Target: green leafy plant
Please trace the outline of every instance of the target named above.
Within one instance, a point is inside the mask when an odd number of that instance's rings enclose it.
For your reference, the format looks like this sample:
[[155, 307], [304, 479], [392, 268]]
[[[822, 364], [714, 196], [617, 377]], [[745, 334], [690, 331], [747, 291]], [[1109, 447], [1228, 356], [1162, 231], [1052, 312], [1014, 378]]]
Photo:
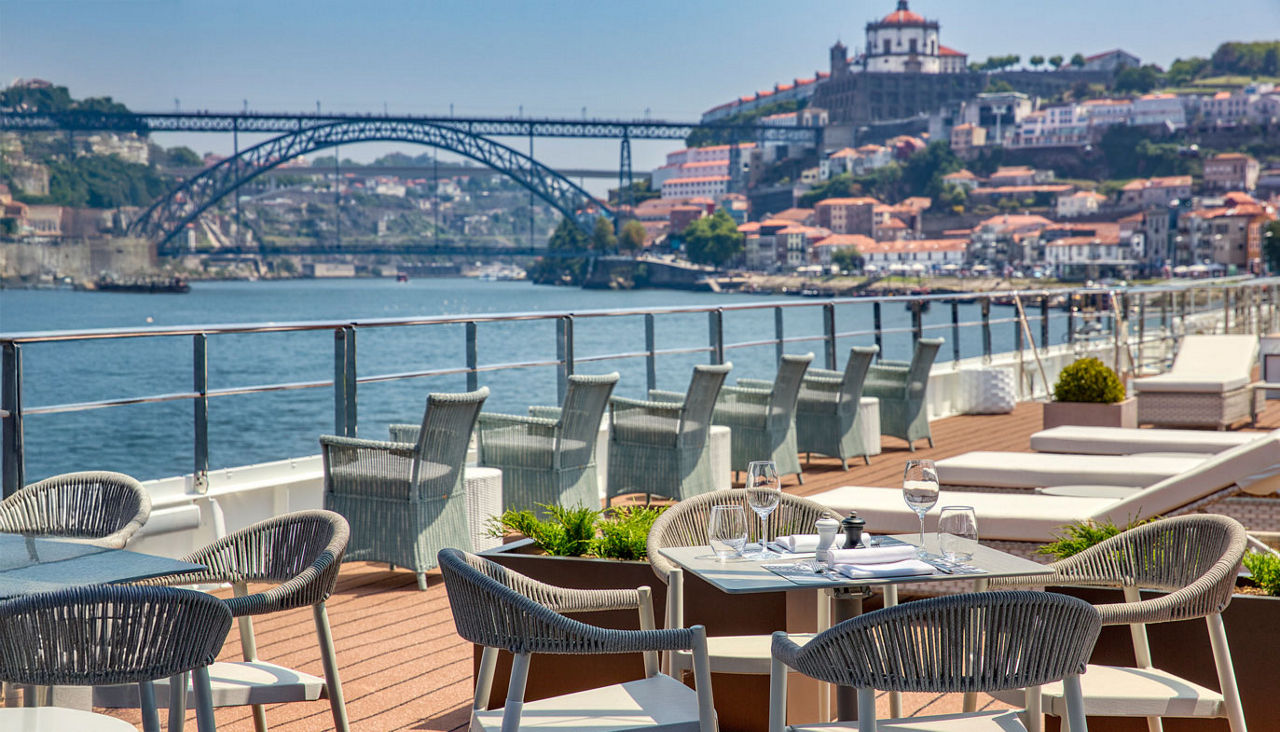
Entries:
[[664, 509], [663, 507], [632, 506], [616, 508], [598, 522], [599, 535], [593, 545], [593, 554], [599, 557], [626, 560], [641, 560], [647, 558], [647, 537], [654, 522]]
[[1122, 401], [1126, 394], [1125, 387], [1115, 372], [1095, 357], [1079, 359], [1062, 370], [1054, 387], [1054, 400], [1061, 402], [1115, 403]]
[[1280, 596], [1280, 556], [1273, 553], [1249, 552], [1244, 555], [1243, 562], [1251, 576], [1252, 582], [1268, 594], [1274, 596]]
[[539, 504], [547, 513], [547, 518], [540, 518], [531, 510], [508, 510], [489, 521], [489, 534], [499, 536], [512, 532], [524, 535], [549, 556], [589, 556], [625, 560], [641, 560], [646, 558], [647, 536], [655, 520], [663, 511], [664, 507], [620, 507], [604, 512], [580, 506], [566, 508], [556, 505]]
[[1101, 522], [1091, 520], [1074, 522], [1063, 527], [1062, 531], [1054, 534], [1055, 540], [1038, 548], [1036, 553], [1055, 557], [1061, 559], [1077, 554], [1122, 532], [1156, 520], [1156, 517], [1137, 520], [1132, 520], [1122, 527], [1118, 526], [1109, 519]]

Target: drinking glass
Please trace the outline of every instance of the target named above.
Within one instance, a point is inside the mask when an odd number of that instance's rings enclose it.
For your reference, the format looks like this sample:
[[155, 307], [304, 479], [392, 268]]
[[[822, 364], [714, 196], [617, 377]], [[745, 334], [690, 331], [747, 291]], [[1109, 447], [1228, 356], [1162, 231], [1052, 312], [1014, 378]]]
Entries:
[[781, 489], [780, 478], [777, 472], [776, 464], [772, 461], [754, 461], [749, 463], [746, 481], [746, 489], [748, 493], [748, 504], [761, 521], [760, 548], [757, 556], [766, 555], [769, 540], [767, 522], [768, 516], [776, 509], [780, 502]]
[[939, 487], [936, 469], [933, 460], [908, 460], [905, 465], [903, 484], [903, 496], [907, 506], [918, 514], [920, 525], [920, 545], [916, 552], [919, 557], [930, 557], [925, 548], [924, 529], [924, 515], [938, 502]]
[[747, 539], [747, 520], [744, 508], [739, 505], [717, 505], [712, 507], [708, 523], [708, 538], [711, 549], [720, 561], [725, 561], [730, 558], [741, 555]]
[[972, 560], [978, 537], [976, 515], [972, 506], [945, 506], [941, 508], [938, 526], [938, 539], [943, 558], [949, 561], [963, 563]]

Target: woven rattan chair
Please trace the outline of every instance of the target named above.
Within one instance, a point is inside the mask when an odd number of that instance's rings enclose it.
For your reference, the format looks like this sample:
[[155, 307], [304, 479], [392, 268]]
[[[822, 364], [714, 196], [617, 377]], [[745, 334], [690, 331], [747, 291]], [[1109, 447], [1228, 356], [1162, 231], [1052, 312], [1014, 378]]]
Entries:
[[[146, 583], [177, 585], [231, 583], [235, 596], [223, 601], [238, 620], [244, 662], [216, 662], [211, 668], [214, 707], [253, 705], [256, 730], [266, 730], [264, 704], [315, 700], [328, 695], [335, 729], [344, 732], [350, 730], [325, 602], [334, 588], [349, 535], [347, 521], [335, 512], [316, 510], [286, 514], [254, 524], [183, 557], [186, 561], [206, 566], [205, 570], [150, 580]], [[310, 606], [312, 610], [325, 679], [319, 678], [258, 659], [251, 617]], [[137, 706], [137, 699], [121, 692], [119, 686], [96, 690], [94, 702], [98, 706]], [[250, 594], [249, 583], [269, 583], [273, 586]], [[165, 696], [170, 687], [163, 683]]]
[[776, 463], [779, 475], [794, 473], [802, 484], [803, 476], [797, 452], [795, 415], [797, 399], [803, 377], [813, 358], [813, 353], [802, 355], [783, 355], [776, 377], [767, 389], [742, 386], [727, 386], [723, 388], [713, 413], [713, 424], [731, 427], [731, 470], [744, 472], [751, 461], [772, 460]]
[[121, 550], [149, 518], [151, 507], [150, 496], [140, 482], [130, 476], [114, 472], [92, 471], [57, 475], [24, 487], [0, 503], [0, 532], [56, 537]]
[[[1159, 717], [1226, 717], [1233, 732], [1244, 732], [1246, 728], [1221, 613], [1232, 599], [1234, 584], [1248, 540], [1244, 526], [1229, 517], [1213, 515], [1187, 515], [1140, 525], [1049, 566], [1055, 571], [1051, 577], [999, 580], [1003, 585], [1020, 586], [1053, 584], [1123, 588], [1127, 602], [1097, 606], [1104, 625], [1130, 625], [1137, 667], [1090, 666], [1082, 678], [1087, 715], [1149, 718], [1152, 729], [1159, 729]], [[1205, 618], [1221, 691], [1213, 691], [1154, 667], [1147, 641], [1145, 624]], [[1041, 689], [1048, 713], [1062, 716], [1062, 689], [1056, 685]], [[1167, 593], [1150, 599], [1141, 599], [1140, 588]], [[996, 695], [1007, 701], [1010, 695]]]
[[[35, 687], [131, 684], [142, 701], [144, 730], [159, 732], [154, 680], [194, 671], [197, 715], [200, 732], [214, 732], [208, 668], [221, 648], [231, 625], [231, 613], [219, 599], [201, 593], [170, 588], [100, 585], [25, 596], [0, 603], [0, 680]], [[134, 729], [131, 725], [87, 712], [0, 709], [0, 729], [50, 732]]]
[[426, 590], [426, 572], [435, 567], [436, 552], [445, 547], [472, 549], [464, 484], [464, 465], [476, 418], [490, 390], [485, 388], [460, 394], [433, 393], [429, 397], [420, 427], [392, 425], [393, 443], [326, 435], [320, 437], [325, 475], [325, 508], [345, 516], [351, 528], [351, 541], [345, 556], [345, 561], [380, 561], [409, 568], [417, 575], [419, 589]]
[[543, 512], [539, 504], [598, 508], [600, 504], [595, 457], [597, 437], [610, 395], [620, 376], [616, 372], [605, 375], [574, 375], [569, 377], [568, 389], [561, 407], [531, 407], [529, 417], [481, 412], [478, 424], [478, 464], [503, 470], [503, 508]]
[[917, 341], [911, 362], [884, 361], [871, 365], [863, 389], [863, 395], [877, 397], [880, 402], [880, 415], [881, 433], [907, 440], [910, 451], [914, 451], [914, 441], [926, 438], [931, 448], [933, 443], [928, 420], [926, 395], [931, 367], [943, 340], [922, 338]]
[[862, 456], [868, 465], [869, 460], [858, 415], [864, 382], [873, 358], [879, 350], [876, 346], [851, 348], [844, 372], [811, 368], [805, 374], [798, 397], [796, 419], [798, 452], [820, 454], [840, 459], [843, 469], [848, 470], [848, 458]]
[[696, 365], [686, 394], [678, 401], [641, 401], [617, 397], [611, 397], [606, 502], [617, 496], [632, 493], [654, 494], [680, 500], [711, 491], [714, 487], [709, 445], [711, 414], [724, 381], [732, 367], [731, 363], [720, 365]]
[[[465, 639], [482, 647], [470, 729], [515, 732], [520, 728], [553, 727], [558, 730], [579, 727], [604, 732], [660, 725], [665, 730], [713, 732], [717, 729], [706, 650], [706, 636], [702, 626], [686, 629], [654, 629], [652, 601], [648, 586], [632, 590], [587, 590], [562, 588], [540, 583], [485, 559], [453, 549], [442, 550], [439, 559], [457, 632]], [[634, 652], [644, 654], [645, 679], [528, 703], [523, 701], [531, 654], [607, 654]], [[696, 692], [658, 671], [657, 652], [691, 649], [695, 665]], [[560, 613], [638, 609], [641, 630], [606, 629], [571, 619]], [[501, 711], [487, 711], [499, 649], [514, 654], [505, 706]], [[592, 719], [590, 710], [608, 710], [605, 719]]]
[[[750, 516], [751, 510], [747, 502], [747, 491], [730, 489], [711, 492], [675, 504], [661, 514], [651, 528], [647, 542], [647, 557], [653, 571], [667, 586], [666, 628], [684, 627], [684, 593], [683, 570], [660, 553], [664, 547], [703, 546], [708, 544], [707, 526], [712, 507], [719, 505], [741, 505]], [[770, 636], [712, 636], [707, 639], [712, 672], [761, 675], [769, 673]], [[814, 525], [819, 518], [841, 518], [834, 511], [807, 499], [782, 492], [778, 507], [769, 515], [768, 522], [771, 536], [815, 532]], [[670, 656], [669, 667], [674, 676], [689, 667], [689, 654], [676, 653]]]
[[794, 730], [857, 729], [948, 729], [1007, 731], [1024, 728], [1017, 711], [1001, 710], [876, 722], [875, 689], [896, 692], [975, 692], [1035, 686], [1060, 681], [1066, 690], [1071, 732], [1087, 732], [1079, 680], [1102, 627], [1097, 610], [1081, 599], [1043, 593], [1007, 591], [947, 596], [916, 601], [862, 615], [836, 625], [798, 645], [784, 631], [773, 634], [769, 732], [782, 732], [785, 727], [785, 705], [788, 668], [824, 682], [853, 687], [858, 691], [858, 722], [841, 725], [797, 725]]

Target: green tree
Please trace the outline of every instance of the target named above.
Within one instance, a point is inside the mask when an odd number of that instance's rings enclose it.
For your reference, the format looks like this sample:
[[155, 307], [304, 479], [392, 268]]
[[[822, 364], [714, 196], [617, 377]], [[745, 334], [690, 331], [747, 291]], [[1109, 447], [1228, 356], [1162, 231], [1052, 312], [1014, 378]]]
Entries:
[[1064, 58], [1062, 55], [1054, 55], [1048, 58], [1048, 62], [1051, 66], [1055, 68], [1059, 68], [1063, 64]]
[[623, 251], [633, 252], [642, 249], [644, 246], [646, 234], [643, 224], [637, 219], [628, 219], [624, 224], [618, 238], [618, 247]]
[[1003, 79], [990, 79], [984, 89], [984, 93], [1005, 93], [1014, 91], [1013, 86], [1007, 81]]
[[1037, 68], [1045, 63], [1045, 57], [1041, 55], [1034, 55], [1029, 58], [1029, 64], [1033, 67]]
[[598, 251], [611, 251], [617, 246], [617, 239], [613, 231], [613, 227], [607, 218], [603, 216], [599, 216], [595, 220], [591, 237], [591, 249]]
[[842, 271], [849, 271], [860, 268], [862, 264], [862, 257], [856, 246], [839, 247], [831, 256], [832, 262]]
[[1280, 273], [1280, 221], [1272, 221], [1264, 228], [1262, 247], [1263, 258], [1272, 274]]
[[590, 242], [579, 226], [569, 219], [562, 217], [559, 223], [548, 241], [548, 248], [555, 250], [570, 250], [583, 251], [590, 248]]
[[203, 159], [190, 148], [185, 146], [179, 146], [163, 150], [161, 157], [157, 164], [163, 167], [175, 168], [203, 167]]
[[1176, 59], [1171, 65], [1164, 78], [1165, 83], [1172, 86], [1180, 86], [1208, 75], [1211, 71], [1211, 63], [1209, 59], [1198, 57], [1194, 57], [1187, 59]]
[[1079, 68], [1083, 68], [1086, 62], [1084, 56], [1080, 53], [1075, 53], [1071, 58], [1069, 62], [1072, 67]]
[[1126, 92], [1147, 93], [1156, 87], [1160, 80], [1160, 73], [1157, 67], [1149, 65], [1137, 68], [1125, 67], [1120, 70], [1115, 77], [1114, 90], [1122, 93]]
[[717, 210], [713, 216], [701, 218], [689, 224], [681, 234], [689, 261], [696, 263], [722, 266], [742, 252], [744, 237], [731, 217], [724, 210]]
[[952, 183], [944, 183], [937, 195], [936, 202], [941, 210], [951, 210], [959, 212], [963, 212], [964, 207], [967, 203], [967, 193], [965, 189]]
[[913, 196], [937, 196], [941, 191], [943, 186], [942, 177], [950, 173], [957, 172], [964, 167], [963, 163], [954, 153], [946, 142], [936, 141], [931, 143], [923, 150], [918, 151], [908, 159], [902, 171], [902, 181], [907, 193]]

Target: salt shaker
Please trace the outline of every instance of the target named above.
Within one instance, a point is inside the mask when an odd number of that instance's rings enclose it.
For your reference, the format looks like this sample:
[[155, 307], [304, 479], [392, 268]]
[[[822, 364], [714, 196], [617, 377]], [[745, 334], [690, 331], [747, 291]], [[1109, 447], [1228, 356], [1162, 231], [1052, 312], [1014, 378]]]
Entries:
[[837, 520], [829, 518], [820, 518], [815, 523], [819, 538], [815, 556], [816, 562], [829, 563], [829, 550], [835, 541], [835, 537], [840, 525]]

